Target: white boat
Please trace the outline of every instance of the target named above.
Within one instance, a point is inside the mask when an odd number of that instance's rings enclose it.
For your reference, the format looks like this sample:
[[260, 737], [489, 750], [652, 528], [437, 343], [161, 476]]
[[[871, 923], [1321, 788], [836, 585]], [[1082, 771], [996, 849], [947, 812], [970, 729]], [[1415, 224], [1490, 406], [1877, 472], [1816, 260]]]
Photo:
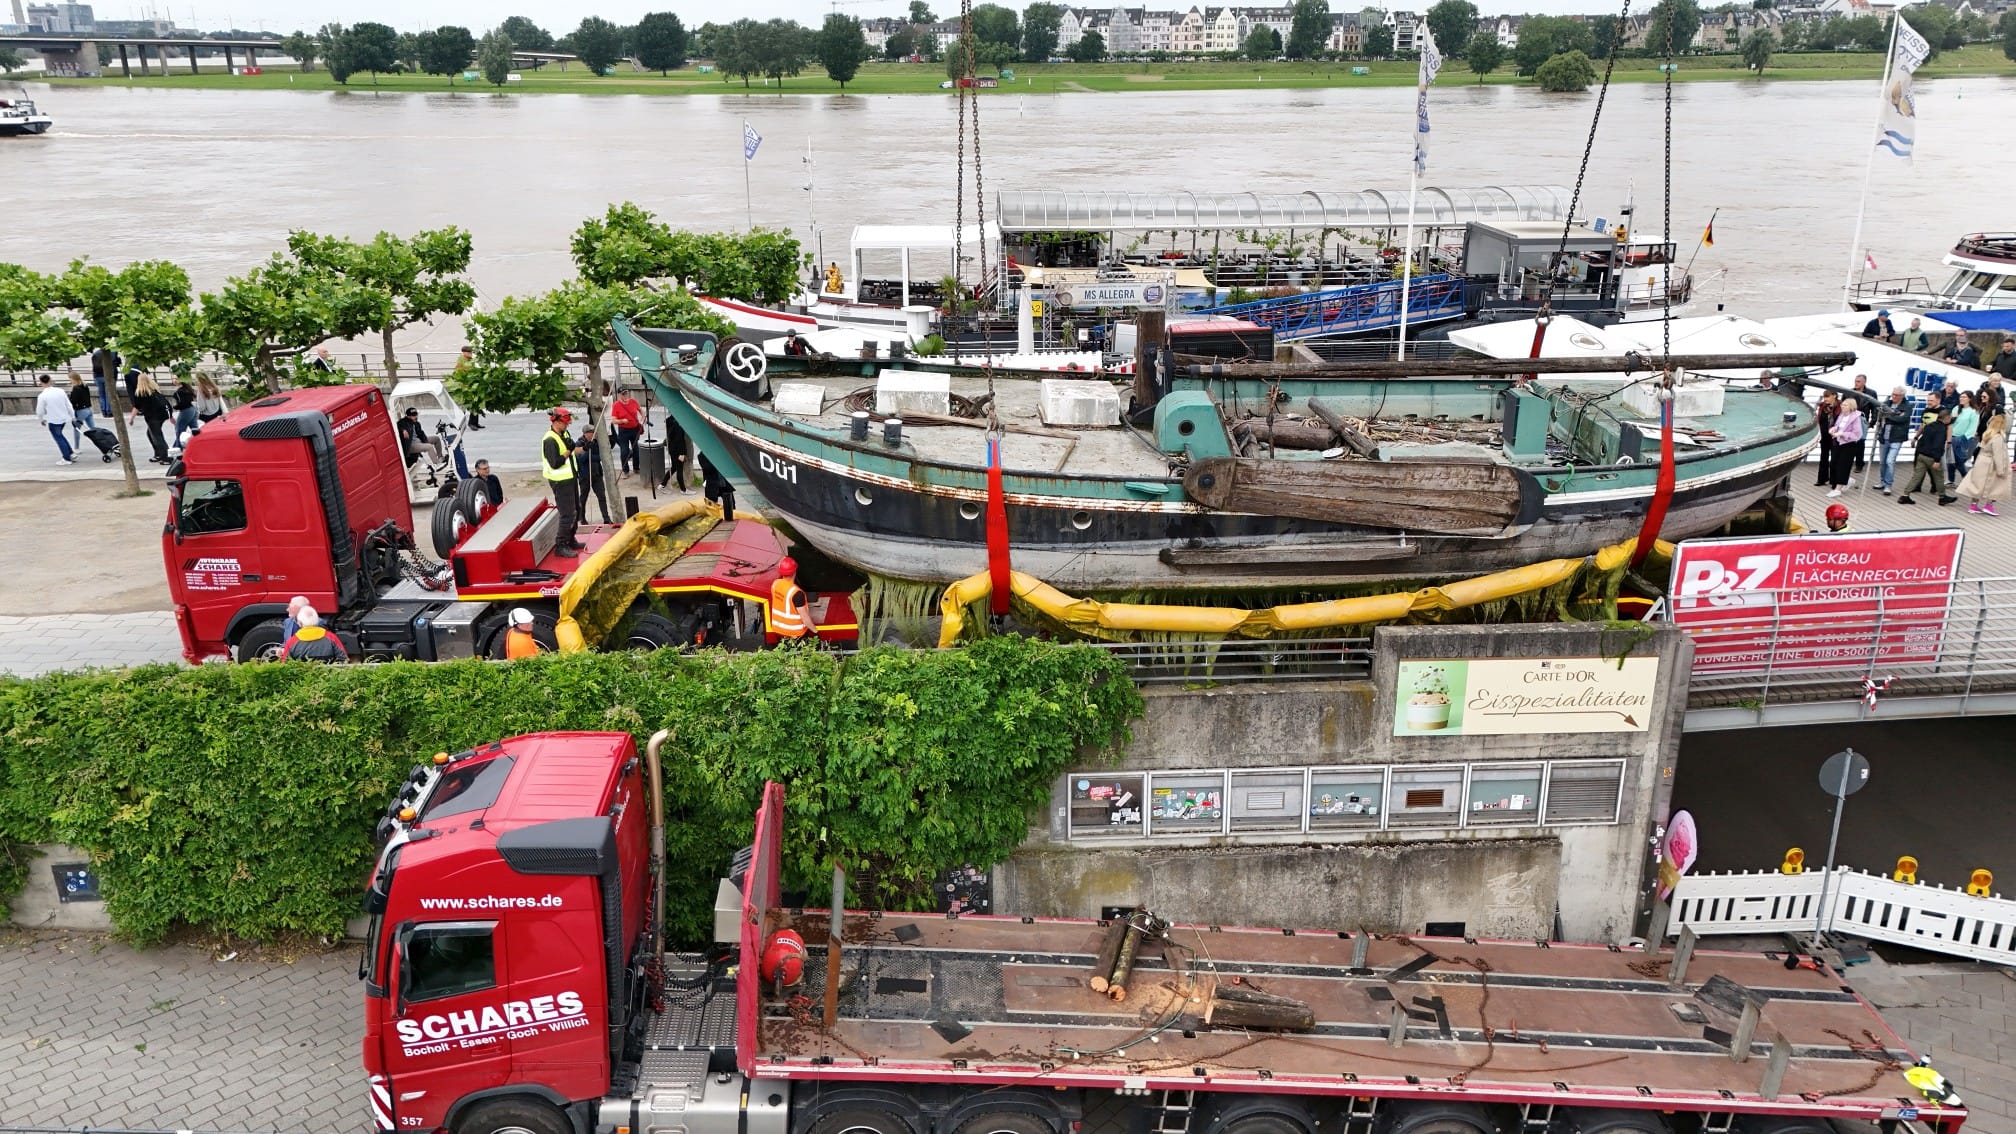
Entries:
[[1942, 259], [1953, 270], [1943, 284], [1935, 287], [1926, 276], [1914, 276], [1858, 282], [1851, 294], [1851, 304], [1858, 312], [1881, 308], [1926, 311], [1966, 311], [2016, 308], [2016, 232], [1967, 234]]
[[17, 98], [0, 98], [0, 136], [25, 135], [39, 135], [49, 130], [54, 123], [51, 117], [39, 111], [33, 101]]

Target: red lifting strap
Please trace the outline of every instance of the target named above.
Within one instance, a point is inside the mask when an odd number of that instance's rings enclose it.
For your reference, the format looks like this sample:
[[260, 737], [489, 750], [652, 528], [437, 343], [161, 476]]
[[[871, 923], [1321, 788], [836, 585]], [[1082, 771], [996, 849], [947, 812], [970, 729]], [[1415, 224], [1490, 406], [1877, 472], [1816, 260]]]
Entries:
[[997, 616], [1009, 613], [1011, 593], [1009, 536], [1006, 512], [1000, 437], [989, 436], [988, 443], [987, 502], [986, 531], [988, 562], [991, 586], [990, 611]]

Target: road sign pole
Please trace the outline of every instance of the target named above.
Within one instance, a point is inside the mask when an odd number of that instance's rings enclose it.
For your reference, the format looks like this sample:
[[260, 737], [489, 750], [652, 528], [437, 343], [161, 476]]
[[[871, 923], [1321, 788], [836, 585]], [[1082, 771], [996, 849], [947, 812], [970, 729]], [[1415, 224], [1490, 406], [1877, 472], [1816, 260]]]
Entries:
[[[1839, 776], [1832, 788], [1835, 802], [1821, 893], [1816, 911], [1815, 932], [1813, 946], [1816, 951], [1821, 947], [1828, 922], [1828, 901], [1842, 815], [1847, 795], [1851, 792], [1850, 782], [1856, 771], [1857, 754], [1851, 747], [1829, 761], [1829, 765], [1838, 762], [1840, 766]], [[1866, 769], [1862, 775], [1866, 781]]]

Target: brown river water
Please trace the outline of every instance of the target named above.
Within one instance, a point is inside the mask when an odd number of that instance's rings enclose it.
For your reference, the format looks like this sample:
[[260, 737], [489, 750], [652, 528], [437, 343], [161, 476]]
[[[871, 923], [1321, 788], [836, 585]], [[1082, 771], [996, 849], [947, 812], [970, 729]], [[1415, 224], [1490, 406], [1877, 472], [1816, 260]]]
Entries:
[[[263, 260], [293, 227], [358, 236], [458, 224], [475, 234], [473, 276], [485, 303], [551, 286], [572, 272], [565, 247], [572, 228], [613, 201], [636, 200], [682, 228], [739, 228], [745, 221], [742, 122], [752, 123], [765, 140], [748, 173], [756, 221], [806, 232], [815, 211], [827, 259], [844, 259], [849, 226], [859, 223], [950, 223], [954, 200], [955, 110], [949, 96], [613, 96], [236, 92], [30, 86], [28, 92], [58, 123], [45, 137], [0, 139], [0, 174], [9, 218], [0, 227], [0, 259], [49, 271], [81, 255], [110, 265], [140, 258], [171, 258], [206, 288]], [[1206, 191], [1405, 188], [1411, 144], [1411, 89], [992, 95], [982, 103], [983, 152], [988, 190]], [[1674, 88], [1673, 223], [1685, 255], [1716, 207], [1715, 245], [1698, 253], [1696, 314], [1720, 304], [1758, 318], [1829, 309], [1838, 302], [1876, 109], [1876, 82], [1698, 82]], [[1884, 276], [1940, 273], [1938, 258], [1961, 232], [2016, 228], [2016, 152], [2001, 141], [2016, 115], [2016, 79], [1970, 78], [1921, 83], [1917, 164], [1879, 154], [1864, 237]], [[1426, 185], [1573, 184], [1596, 99], [1445, 79], [1431, 95], [1435, 132]], [[1634, 190], [1641, 229], [1658, 227], [1662, 193], [1662, 88], [1637, 82], [1611, 90], [1590, 167], [1580, 215], [1611, 217]], [[451, 350], [461, 343], [458, 323], [406, 332], [402, 349]], [[815, 191], [807, 193], [807, 139], [813, 145]]]

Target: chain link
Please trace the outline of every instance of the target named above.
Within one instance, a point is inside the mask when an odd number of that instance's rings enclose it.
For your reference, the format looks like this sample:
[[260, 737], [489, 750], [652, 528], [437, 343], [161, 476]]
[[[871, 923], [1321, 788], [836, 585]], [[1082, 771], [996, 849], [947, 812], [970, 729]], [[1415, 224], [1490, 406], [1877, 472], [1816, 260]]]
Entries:
[[[1673, 81], [1675, 50], [1675, 10], [1668, 8], [1664, 62], [1664, 151], [1663, 238], [1669, 246], [1677, 248], [1672, 222], [1673, 114]], [[1672, 286], [1671, 274], [1674, 266], [1669, 255], [1662, 290], [1662, 365], [1669, 383], [1673, 378], [1671, 360]], [[1671, 6], [1676, 0], [1666, 0]]]
[[1622, 41], [1625, 36], [1632, 0], [1623, 0], [1608, 52], [1599, 91], [1568, 211], [1564, 218], [1561, 238], [1540, 296], [1540, 310], [1543, 316], [1551, 313], [1551, 298], [1566, 259], [1566, 248], [1584, 186], [1604, 106]]

